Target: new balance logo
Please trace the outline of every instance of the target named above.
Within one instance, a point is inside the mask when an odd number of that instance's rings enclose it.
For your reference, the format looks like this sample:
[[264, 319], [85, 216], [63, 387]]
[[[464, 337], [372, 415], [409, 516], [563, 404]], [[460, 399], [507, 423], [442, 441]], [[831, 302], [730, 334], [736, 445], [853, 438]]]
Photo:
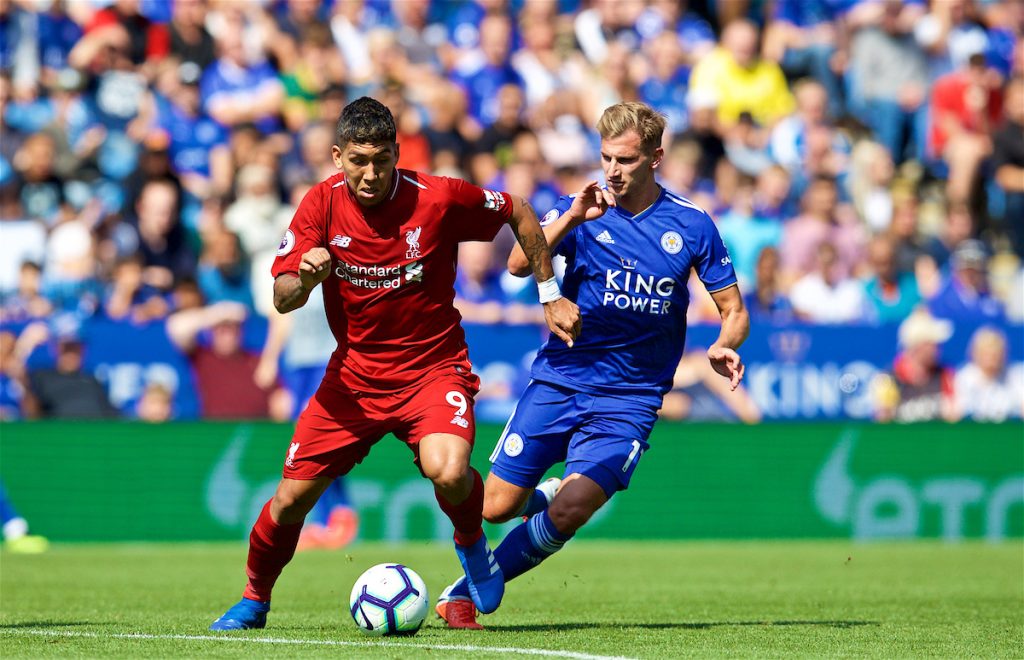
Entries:
[[462, 428], [468, 428], [469, 424], [467, 420], [460, 416], [456, 415], [451, 421], [450, 424], [456, 425]]
[[596, 241], [608, 244], [615, 244], [615, 242], [608, 230], [604, 230], [596, 236]]
[[350, 245], [352, 239], [348, 236], [336, 235], [330, 240], [330, 245], [339, 247], [346, 248]]

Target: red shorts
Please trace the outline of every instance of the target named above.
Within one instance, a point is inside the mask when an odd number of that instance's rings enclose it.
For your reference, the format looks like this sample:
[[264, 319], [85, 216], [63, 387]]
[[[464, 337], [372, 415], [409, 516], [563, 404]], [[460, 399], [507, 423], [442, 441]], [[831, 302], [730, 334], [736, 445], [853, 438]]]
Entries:
[[457, 435], [473, 445], [475, 430], [473, 399], [479, 388], [477, 377], [471, 374], [445, 374], [399, 391], [386, 394], [357, 393], [322, 384], [299, 418], [284, 463], [283, 476], [288, 479], [309, 480], [324, 476], [335, 477], [346, 474], [367, 456], [372, 446], [388, 433], [392, 433], [410, 447], [414, 455], [414, 462], [419, 465], [419, 441], [428, 434], [445, 433]]

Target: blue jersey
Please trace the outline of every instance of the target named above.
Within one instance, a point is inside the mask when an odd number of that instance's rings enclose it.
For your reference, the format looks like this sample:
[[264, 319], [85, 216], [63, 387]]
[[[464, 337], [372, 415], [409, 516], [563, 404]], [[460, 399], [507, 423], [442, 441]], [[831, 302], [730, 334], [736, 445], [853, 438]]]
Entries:
[[[591, 393], [643, 399], [657, 406], [670, 386], [685, 343], [686, 313], [689, 300], [687, 282], [692, 268], [711, 293], [737, 283], [729, 252], [709, 215], [689, 201], [663, 189], [655, 204], [635, 216], [613, 206], [600, 218], [578, 225], [555, 247], [554, 254], [565, 256], [567, 265], [562, 286], [563, 293], [580, 307], [583, 331], [571, 349], [553, 335], [543, 347], [533, 365], [533, 379]], [[545, 224], [554, 220], [570, 208], [572, 197], [562, 197], [544, 219]]]

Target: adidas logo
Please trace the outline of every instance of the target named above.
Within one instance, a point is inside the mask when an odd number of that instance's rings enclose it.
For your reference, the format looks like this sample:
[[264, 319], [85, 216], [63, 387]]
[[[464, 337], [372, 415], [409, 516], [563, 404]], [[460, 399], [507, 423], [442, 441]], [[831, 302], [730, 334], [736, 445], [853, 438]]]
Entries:
[[604, 230], [596, 236], [596, 241], [608, 244], [615, 244], [614, 240], [611, 236], [608, 230]]

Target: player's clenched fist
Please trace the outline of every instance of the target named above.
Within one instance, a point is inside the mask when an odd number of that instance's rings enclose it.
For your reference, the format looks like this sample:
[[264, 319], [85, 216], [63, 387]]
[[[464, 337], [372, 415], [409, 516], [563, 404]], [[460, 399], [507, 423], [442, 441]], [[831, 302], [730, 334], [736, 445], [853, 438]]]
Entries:
[[575, 340], [581, 332], [582, 321], [578, 306], [569, 299], [563, 297], [545, 304], [544, 311], [547, 324], [552, 333], [564, 341], [571, 348]]
[[323, 281], [328, 277], [331, 271], [331, 258], [329, 253], [325, 248], [319, 247], [315, 247], [303, 254], [299, 266], [299, 274], [303, 288], [310, 290]]

